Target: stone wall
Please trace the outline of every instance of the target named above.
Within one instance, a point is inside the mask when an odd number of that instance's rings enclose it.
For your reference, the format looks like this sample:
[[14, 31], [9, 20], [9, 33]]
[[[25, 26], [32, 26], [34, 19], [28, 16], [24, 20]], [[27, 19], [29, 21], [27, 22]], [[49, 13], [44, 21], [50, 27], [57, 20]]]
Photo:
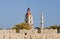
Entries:
[[41, 29], [41, 34], [40, 32], [39, 34], [37, 29], [32, 29], [34, 30], [20, 30], [20, 33], [16, 33], [16, 31], [14, 30], [0, 30], [0, 39], [60, 39], [60, 33], [57, 33], [57, 29]]

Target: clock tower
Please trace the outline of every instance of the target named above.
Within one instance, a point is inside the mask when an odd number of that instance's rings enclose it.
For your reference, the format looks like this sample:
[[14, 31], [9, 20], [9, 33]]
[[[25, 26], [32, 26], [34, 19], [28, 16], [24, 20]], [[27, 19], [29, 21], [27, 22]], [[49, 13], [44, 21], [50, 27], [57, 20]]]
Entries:
[[33, 16], [32, 16], [30, 8], [29, 9], [28, 7], [27, 12], [25, 15], [25, 22], [29, 24], [31, 26], [33, 26]]

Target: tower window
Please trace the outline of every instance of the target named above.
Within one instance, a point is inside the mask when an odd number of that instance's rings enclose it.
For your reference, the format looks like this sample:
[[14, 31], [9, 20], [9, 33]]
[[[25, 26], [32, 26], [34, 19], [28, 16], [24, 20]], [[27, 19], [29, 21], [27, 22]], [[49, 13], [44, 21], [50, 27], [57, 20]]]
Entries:
[[30, 22], [31, 24], [31, 21]]
[[30, 18], [31, 20], [31, 17]]

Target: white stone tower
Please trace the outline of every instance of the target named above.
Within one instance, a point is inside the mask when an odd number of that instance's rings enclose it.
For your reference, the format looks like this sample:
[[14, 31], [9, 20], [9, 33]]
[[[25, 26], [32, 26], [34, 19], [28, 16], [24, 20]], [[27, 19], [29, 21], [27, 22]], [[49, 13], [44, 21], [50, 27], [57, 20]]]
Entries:
[[27, 12], [25, 16], [25, 22], [29, 24], [31, 26], [33, 26], [33, 17], [31, 13], [30, 8], [29, 9], [28, 7]]
[[44, 20], [43, 13], [42, 11], [41, 18], [41, 29], [45, 28], [44, 27]]

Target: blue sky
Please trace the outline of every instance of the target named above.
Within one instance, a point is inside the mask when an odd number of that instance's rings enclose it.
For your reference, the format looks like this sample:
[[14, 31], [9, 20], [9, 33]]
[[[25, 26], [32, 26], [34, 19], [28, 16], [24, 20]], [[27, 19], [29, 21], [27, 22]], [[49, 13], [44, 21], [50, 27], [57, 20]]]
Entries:
[[14, 26], [14, 25], [19, 23], [24, 22], [26, 11], [27, 13], [27, 8], [30, 7], [32, 13], [34, 20], [33, 18], [34, 22], [34, 27], [36, 27], [40, 26], [40, 24], [41, 20], [40, 22], [41, 11], [45, 12], [44, 13], [44, 27], [46, 27], [52, 25], [60, 25], [60, 0], [0, 0], [0, 28], [9, 28]]

